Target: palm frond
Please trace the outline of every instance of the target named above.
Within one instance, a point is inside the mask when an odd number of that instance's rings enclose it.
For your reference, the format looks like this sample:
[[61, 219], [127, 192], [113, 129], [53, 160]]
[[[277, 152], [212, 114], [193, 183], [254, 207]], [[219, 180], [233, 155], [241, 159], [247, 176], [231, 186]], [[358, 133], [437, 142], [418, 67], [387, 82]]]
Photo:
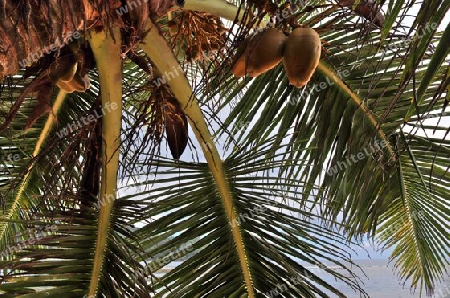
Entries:
[[[142, 226], [138, 230], [148, 263], [146, 270], [140, 273], [144, 275], [156, 274], [173, 261], [179, 261], [178, 265], [164, 276], [151, 278], [158, 297], [168, 294], [180, 297], [214, 294], [228, 297], [246, 293], [244, 278], [239, 269], [239, 259], [234, 251], [231, 227], [238, 226], [243, 236], [244, 246], [247, 252], [252, 279], [256, 293], [267, 296], [271, 291], [280, 290], [279, 297], [290, 297], [295, 294], [304, 297], [313, 297], [317, 294], [325, 297], [331, 293], [344, 296], [324, 279], [322, 274], [333, 276], [352, 286], [356, 290], [362, 290], [353, 278], [334, 271], [325, 265], [348, 267], [351, 261], [346, 250], [346, 239], [335, 230], [326, 228], [320, 224], [322, 218], [313, 212], [299, 210], [298, 205], [303, 194], [298, 181], [287, 178], [281, 180], [275, 172], [282, 163], [282, 154], [277, 154], [270, 163], [265, 159], [276, 138], [272, 138], [251, 147], [249, 143], [238, 147], [225, 161], [225, 171], [236, 208], [237, 222], [229, 223], [210, 170], [206, 164], [198, 163], [173, 162], [160, 158], [147, 165], [150, 172], [157, 168], [156, 178], [139, 182], [137, 193], [124, 197], [128, 200], [135, 200], [146, 206], [142, 221], [134, 223]], [[324, 270], [314, 271], [310, 266], [319, 266]]]
[[[237, 82], [233, 79], [227, 80], [216, 88], [227, 97], [221, 99], [221, 109], [225, 111], [232, 110], [218, 134], [227, 135], [228, 131], [237, 132], [227, 141], [240, 143], [244, 140], [259, 140], [277, 135], [276, 145], [283, 144], [288, 134], [293, 132], [286, 154], [288, 162], [282, 168], [282, 172], [305, 183], [303, 208], [309, 207], [308, 196], [313, 193], [315, 183], [321, 185], [316, 201], [324, 210], [323, 215], [334, 220], [341, 218], [350, 237], [368, 232], [375, 236], [382, 216], [390, 215], [391, 202], [400, 198], [397, 191], [403, 182], [398, 176], [399, 158], [411, 158], [396, 147], [394, 140], [399, 136], [406, 116], [416, 98], [417, 89], [423, 81], [420, 97], [424, 99], [413, 108], [417, 116], [406, 125], [417, 125], [424, 130], [423, 118], [431, 119], [445, 116], [440, 100], [446, 97], [445, 78], [448, 71], [442, 34], [429, 29], [420, 41], [420, 56], [404, 44], [409, 34], [389, 34], [389, 48], [380, 42], [382, 31], [374, 30], [359, 32], [365, 25], [356, 25], [345, 19], [339, 20], [340, 12], [336, 11], [325, 23], [316, 22], [327, 51], [324, 58], [334, 71], [333, 77], [339, 77], [343, 82], [334, 81], [326, 72], [317, 71], [309, 85], [300, 90], [289, 87], [281, 65], [256, 79]], [[415, 262], [414, 266], [421, 268], [422, 275], [417, 279], [412, 279], [414, 286], [420, 278], [428, 293], [445, 269], [444, 263], [440, 263], [432, 272], [425, 270], [425, 265]], [[434, 140], [426, 136], [434, 145], [429, 153], [433, 155], [447, 154], [448, 149], [443, 140]], [[430, 168], [445, 168], [448, 167], [437, 158], [430, 163]], [[214, 90], [205, 97], [205, 101], [216, 101]], [[417, 129], [407, 133], [406, 139], [415, 136]], [[439, 52], [433, 51], [433, 45], [438, 44], [441, 39]], [[445, 7], [448, 1], [440, 1], [436, 7]], [[402, 19], [407, 10], [400, 4], [402, 16], [397, 16]], [[408, 77], [407, 73], [413, 64], [414, 74]], [[439, 23], [443, 15], [438, 15], [433, 20]], [[420, 22], [426, 23], [431, 20], [423, 16]], [[436, 126], [428, 126], [428, 132], [439, 128]], [[426, 247], [426, 240], [416, 240]], [[401, 263], [409, 268], [404, 257]], [[310, 18], [314, 18], [319, 14], [312, 12]], [[405, 278], [410, 277], [402, 271], [401, 276]], [[341, 83], [349, 88], [339, 88]], [[406, 164], [414, 164], [412, 158]], [[430, 253], [428, 262], [434, 258]], [[247, 129], [241, 129], [245, 122]], [[312, 150], [297, 150], [307, 148]]]

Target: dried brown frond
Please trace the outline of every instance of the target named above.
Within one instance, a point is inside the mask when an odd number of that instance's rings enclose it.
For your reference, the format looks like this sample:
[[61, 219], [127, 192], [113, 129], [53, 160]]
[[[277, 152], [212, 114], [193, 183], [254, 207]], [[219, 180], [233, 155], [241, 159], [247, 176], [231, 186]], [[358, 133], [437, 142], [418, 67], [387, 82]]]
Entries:
[[51, 113], [52, 113], [51, 95], [53, 90], [52, 86], [49, 82], [48, 84], [42, 86], [39, 90], [37, 96], [37, 103], [28, 117], [28, 120], [26, 125], [25, 130], [27, 130], [32, 127], [33, 124], [40, 118], [46, 114]]
[[220, 18], [207, 13], [190, 11], [178, 11], [173, 13], [173, 17], [170, 21], [166, 18], [161, 19], [159, 23], [166, 38], [172, 47], [175, 54], [179, 57], [184, 57], [186, 61], [191, 62], [195, 61], [200, 62], [210, 62], [217, 53], [221, 53], [221, 49], [225, 46], [226, 36], [228, 30], [221, 21]]
[[140, 42], [143, 35], [146, 22], [150, 16], [159, 16], [172, 9], [177, 5], [182, 5], [184, 1], [167, 0], [77, 0], [69, 1], [57, 0], [51, 1], [29, 0], [5, 0], [0, 8], [0, 38], [2, 42], [0, 46], [0, 82], [6, 77], [17, 73], [20, 68], [25, 68], [24, 64], [28, 66], [41, 59], [47, 54], [53, 52], [74, 40], [74, 32], [83, 36], [89, 30], [106, 30], [112, 34], [111, 28], [116, 27], [122, 29], [125, 53]]
[[30, 116], [26, 128], [28, 129], [38, 118], [51, 110], [50, 98], [52, 94], [54, 87], [58, 87], [70, 93], [75, 91], [80, 92], [84, 92], [90, 87], [90, 81], [88, 76], [88, 72], [95, 64], [93, 54], [89, 47], [75, 42], [65, 46], [58, 52], [48, 54], [25, 70], [24, 77], [31, 76], [35, 77], [25, 88], [17, 98], [10, 98], [16, 101], [11, 107], [9, 112], [6, 116], [4, 122], [0, 124], [0, 132], [4, 131], [9, 125], [16, 115], [25, 99], [29, 96], [35, 94], [38, 101], [34, 110]]

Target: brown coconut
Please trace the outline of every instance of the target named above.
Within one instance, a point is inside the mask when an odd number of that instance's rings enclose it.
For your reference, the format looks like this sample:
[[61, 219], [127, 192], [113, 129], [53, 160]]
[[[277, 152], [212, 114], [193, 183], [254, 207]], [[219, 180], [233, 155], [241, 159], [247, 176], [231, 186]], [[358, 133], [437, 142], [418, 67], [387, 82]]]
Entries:
[[300, 88], [307, 84], [314, 72], [319, 62], [321, 53], [321, 43], [320, 38], [316, 31], [310, 28], [295, 28], [286, 41], [284, 51], [283, 60], [283, 64], [290, 83], [298, 88]]
[[233, 66], [232, 69], [233, 74], [237, 77], [244, 77], [246, 74], [251, 77], [255, 77], [275, 67], [282, 59], [284, 44], [286, 40], [286, 36], [280, 31], [274, 28], [269, 28], [245, 40], [243, 44], [238, 48], [237, 57], [239, 57]]

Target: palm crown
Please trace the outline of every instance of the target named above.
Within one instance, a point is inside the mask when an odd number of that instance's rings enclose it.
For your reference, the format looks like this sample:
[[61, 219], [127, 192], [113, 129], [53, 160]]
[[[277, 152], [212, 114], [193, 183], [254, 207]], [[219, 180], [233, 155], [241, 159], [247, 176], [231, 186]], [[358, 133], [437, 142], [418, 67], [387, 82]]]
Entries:
[[[393, 248], [391, 257], [401, 278], [430, 295], [448, 266], [449, 190], [450, 183], [448, 126], [450, 26], [443, 23], [450, 1], [303, 1], [143, 1], [121, 1], [60, 1], [38, 5], [32, 1], [6, 1], [1, 9], [1, 34], [6, 44], [0, 48], [0, 76], [2, 80], [0, 114], [4, 117], [0, 138], [0, 197], [3, 208], [0, 224], [0, 290], [6, 297], [95, 295], [109, 297], [148, 296], [187, 297], [312, 297], [344, 294], [325, 281], [329, 274], [365, 294], [348, 253], [352, 243], [367, 237], [377, 242], [381, 248]], [[275, 61], [272, 68], [252, 77], [236, 78], [236, 64], [242, 51], [248, 55], [241, 71], [250, 75], [252, 53], [239, 46], [270, 26], [289, 37], [295, 28], [313, 28], [320, 37], [322, 55], [308, 65], [312, 75], [300, 89], [290, 85], [292, 63]], [[293, 63], [306, 64], [310, 53], [303, 48], [301, 57], [293, 56]], [[178, 259], [179, 265], [169, 272], [160, 274], [166, 265]], [[326, 263], [344, 267], [348, 275], [322, 264]]]

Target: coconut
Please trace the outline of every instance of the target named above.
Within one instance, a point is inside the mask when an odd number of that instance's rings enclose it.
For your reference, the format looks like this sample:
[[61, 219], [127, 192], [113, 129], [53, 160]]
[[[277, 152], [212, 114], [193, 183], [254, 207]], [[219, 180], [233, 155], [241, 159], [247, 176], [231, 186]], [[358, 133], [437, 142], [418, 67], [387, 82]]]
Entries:
[[314, 72], [319, 62], [321, 53], [321, 43], [320, 38], [316, 31], [310, 28], [295, 28], [286, 40], [283, 57], [283, 64], [290, 83], [298, 88], [300, 88], [307, 84]]
[[246, 74], [251, 77], [255, 77], [275, 67], [282, 59], [284, 44], [286, 40], [286, 36], [280, 31], [274, 28], [269, 28], [245, 40], [243, 44], [239, 48], [236, 56], [239, 57], [232, 67], [233, 74], [237, 77], [242, 77]]

